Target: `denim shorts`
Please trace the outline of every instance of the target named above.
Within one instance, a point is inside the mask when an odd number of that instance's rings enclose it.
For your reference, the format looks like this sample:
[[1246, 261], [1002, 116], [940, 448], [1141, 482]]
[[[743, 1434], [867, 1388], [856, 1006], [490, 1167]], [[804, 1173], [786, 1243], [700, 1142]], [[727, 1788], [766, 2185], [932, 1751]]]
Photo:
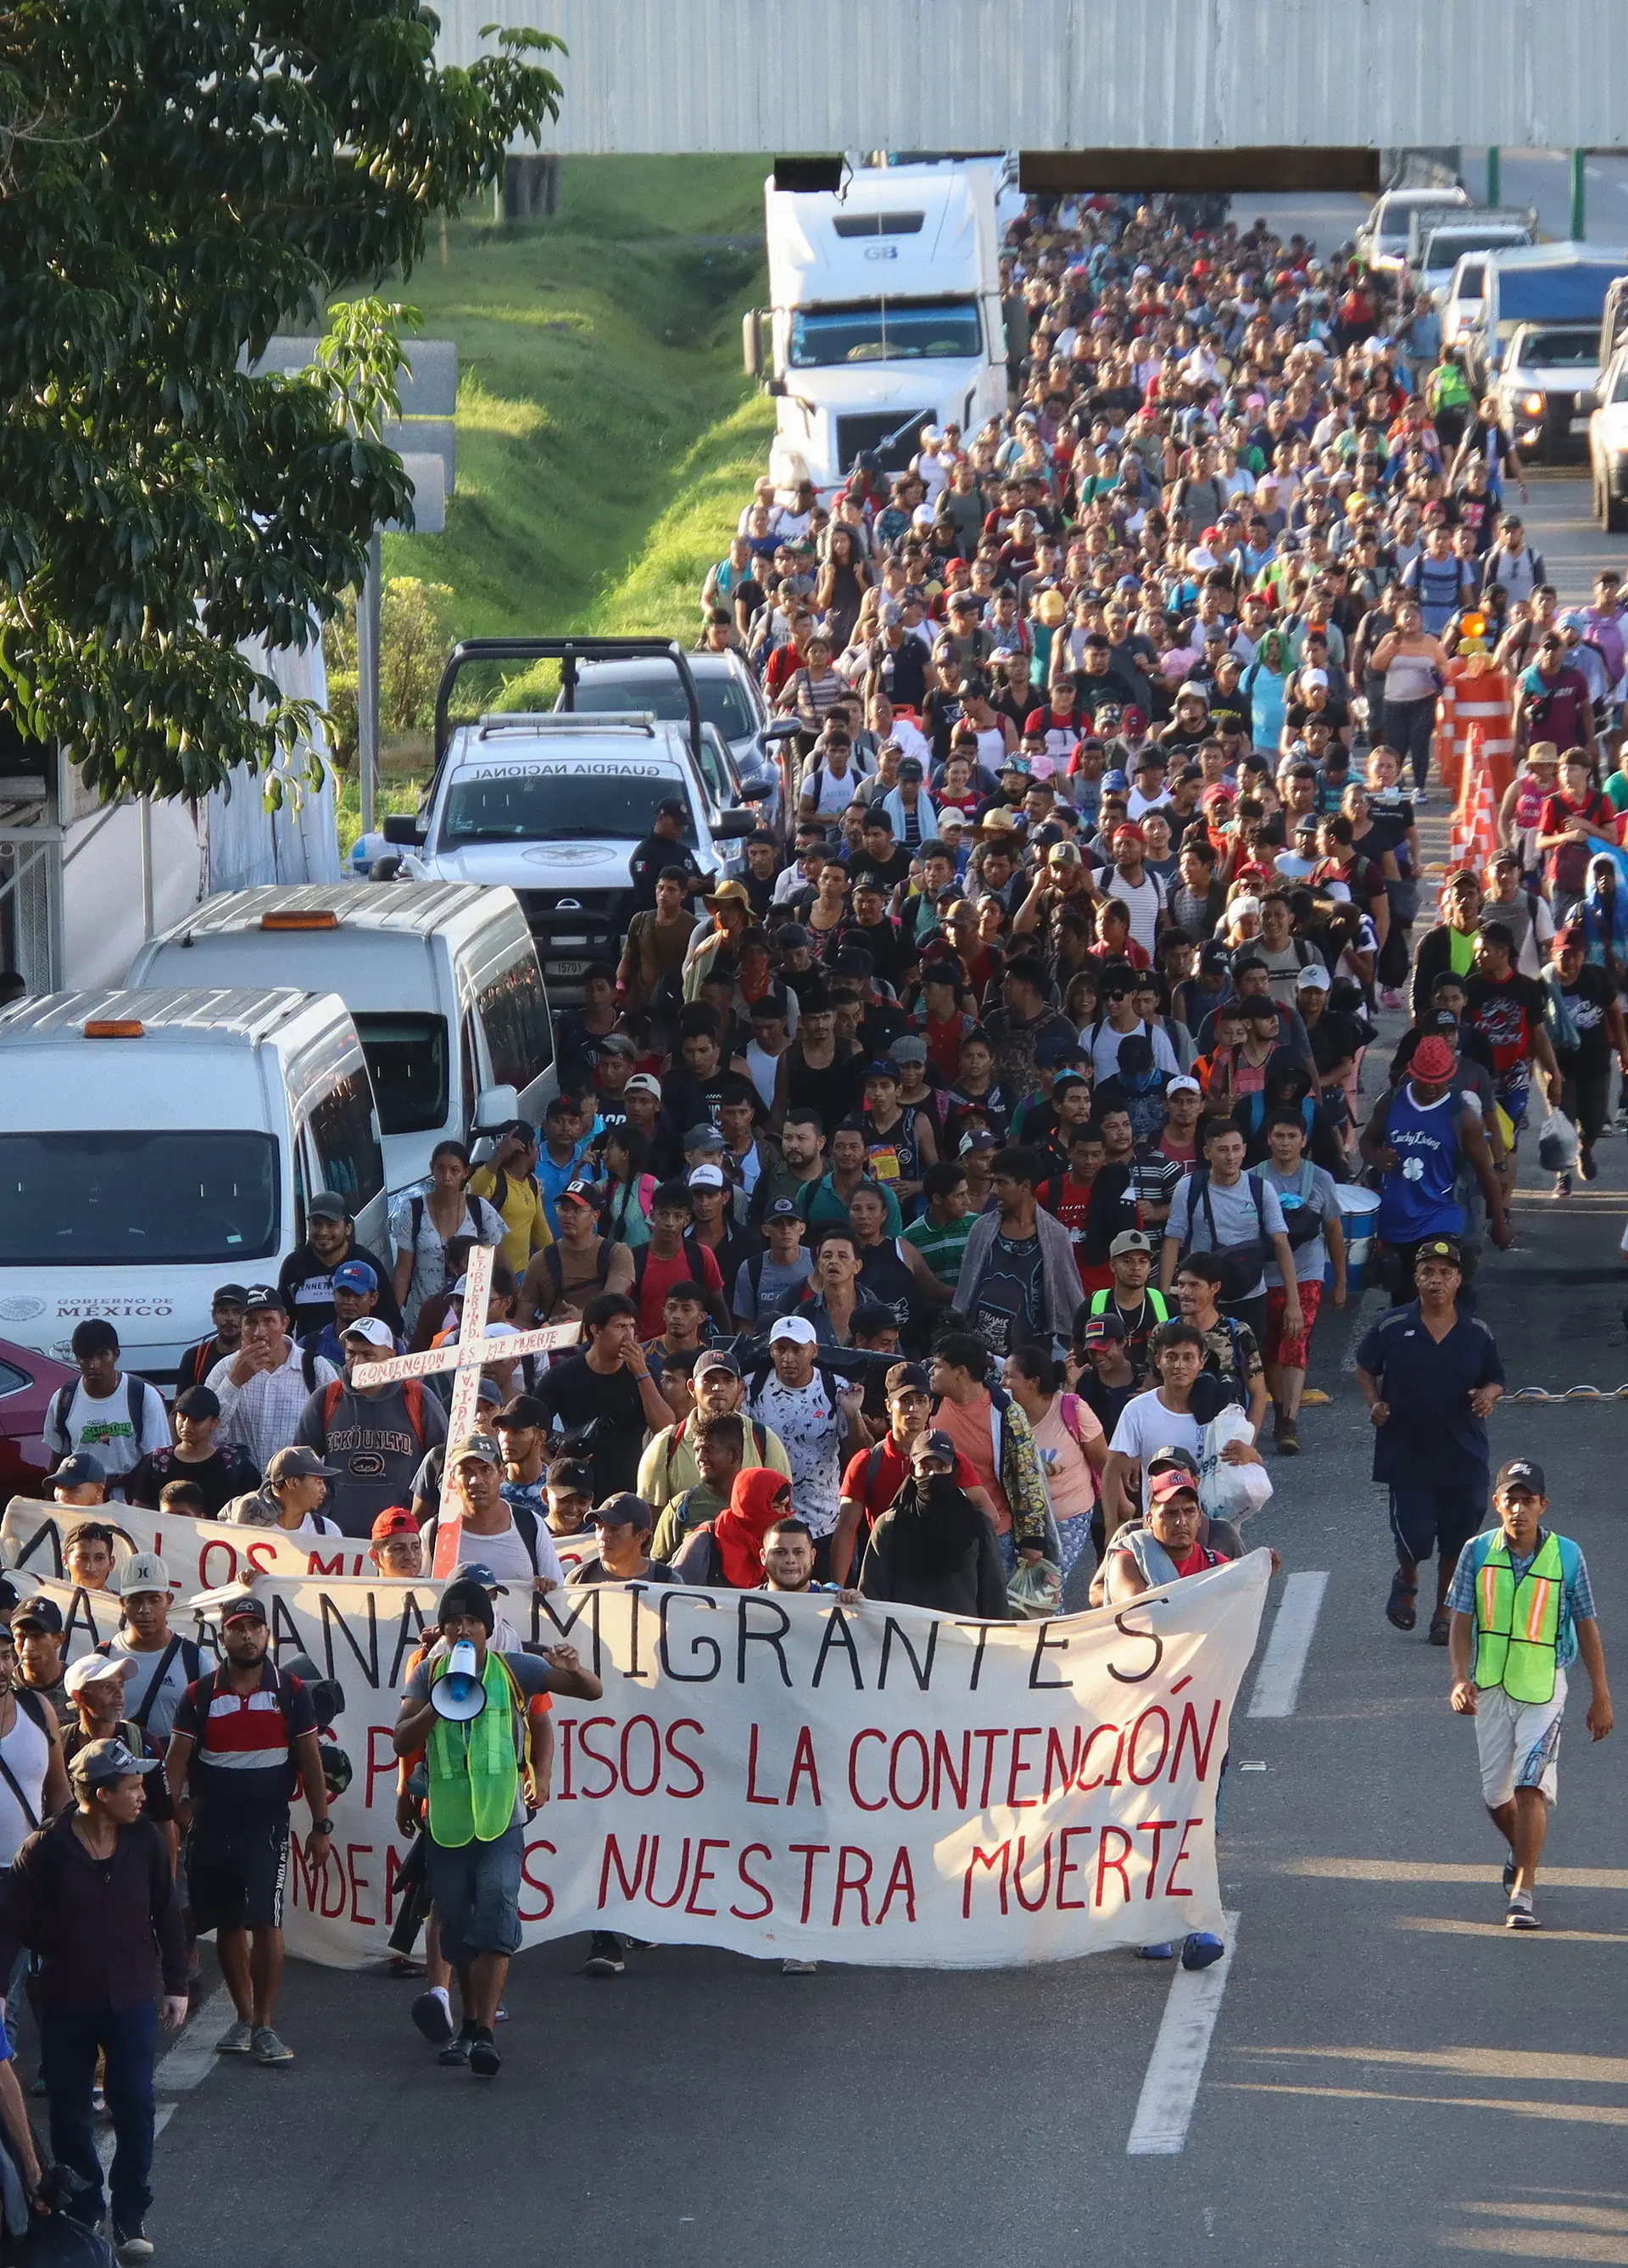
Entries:
[[510, 1955], [520, 1948], [522, 1934], [517, 1909], [524, 1854], [524, 1829], [517, 1818], [502, 1836], [488, 1843], [475, 1839], [458, 1848], [444, 1848], [428, 1837], [425, 1852], [426, 1881], [440, 1922], [442, 1955], [456, 1969], [465, 1968], [475, 1955], [488, 1951]]

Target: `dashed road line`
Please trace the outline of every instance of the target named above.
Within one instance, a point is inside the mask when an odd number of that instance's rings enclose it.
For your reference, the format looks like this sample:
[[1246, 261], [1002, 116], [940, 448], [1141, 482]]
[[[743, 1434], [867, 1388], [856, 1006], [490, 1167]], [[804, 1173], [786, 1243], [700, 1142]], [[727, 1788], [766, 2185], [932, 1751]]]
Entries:
[[1183, 2152], [1236, 1943], [1241, 1915], [1230, 1911], [1222, 1917], [1226, 1952], [1208, 1968], [1192, 1973], [1178, 1967], [1171, 1983], [1160, 2027], [1145, 2076], [1126, 2153], [1131, 2155], [1176, 2155]]
[[1246, 1712], [1252, 1719], [1282, 1719], [1293, 1714], [1329, 1577], [1327, 1571], [1294, 1572], [1287, 1577]]

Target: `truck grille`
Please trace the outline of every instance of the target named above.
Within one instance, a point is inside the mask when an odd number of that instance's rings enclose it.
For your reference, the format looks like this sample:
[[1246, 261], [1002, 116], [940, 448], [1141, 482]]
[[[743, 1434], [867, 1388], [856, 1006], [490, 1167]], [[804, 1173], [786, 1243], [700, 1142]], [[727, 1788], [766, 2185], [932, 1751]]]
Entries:
[[875, 451], [884, 469], [893, 472], [905, 471], [920, 447], [919, 435], [921, 425], [935, 422], [936, 412], [931, 407], [907, 413], [891, 411], [884, 415], [860, 415], [840, 416], [836, 423], [840, 469], [845, 475], [852, 469], [855, 458], [862, 451]]

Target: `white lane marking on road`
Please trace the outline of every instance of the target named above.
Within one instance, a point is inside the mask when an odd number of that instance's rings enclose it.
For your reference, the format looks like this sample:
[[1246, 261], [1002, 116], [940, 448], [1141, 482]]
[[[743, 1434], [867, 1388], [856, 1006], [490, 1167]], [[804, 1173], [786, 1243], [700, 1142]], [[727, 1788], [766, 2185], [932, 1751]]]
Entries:
[[159, 2094], [169, 2095], [195, 2088], [209, 2073], [217, 2067], [221, 2059], [216, 2052], [215, 2041], [234, 2017], [229, 1990], [223, 1984], [194, 2014], [180, 2038], [157, 2065], [154, 2087]]
[[1247, 1711], [1250, 1719], [1280, 1719], [1293, 1715], [1317, 1619], [1329, 1580], [1328, 1572], [1303, 1572], [1288, 1575]]
[[1236, 1943], [1241, 1915], [1230, 1911], [1222, 1917], [1227, 1951], [1208, 1968], [1193, 1973], [1177, 1967], [1147, 2072], [1126, 2147], [1126, 2154], [1179, 2155], [1183, 2151]]

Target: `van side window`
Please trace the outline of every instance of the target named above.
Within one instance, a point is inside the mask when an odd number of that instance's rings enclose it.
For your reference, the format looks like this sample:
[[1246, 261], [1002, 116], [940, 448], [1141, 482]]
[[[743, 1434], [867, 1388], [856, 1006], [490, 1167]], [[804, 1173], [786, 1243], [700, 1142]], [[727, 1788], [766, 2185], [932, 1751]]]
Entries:
[[308, 1122], [325, 1188], [347, 1198], [354, 1215], [384, 1189], [383, 1154], [375, 1131], [372, 1092], [364, 1066], [359, 1063], [347, 1068], [311, 1103]]
[[700, 751], [700, 764], [707, 785], [716, 806], [721, 810], [730, 808], [733, 803], [733, 791], [715, 750], [707, 735], [703, 733]]
[[475, 997], [475, 1008], [485, 1036], [493, 1083], [524, 1089], [553, 1061], [553, 1042], [545, 990], [534, 948], [528, 946], [488, 976]]

